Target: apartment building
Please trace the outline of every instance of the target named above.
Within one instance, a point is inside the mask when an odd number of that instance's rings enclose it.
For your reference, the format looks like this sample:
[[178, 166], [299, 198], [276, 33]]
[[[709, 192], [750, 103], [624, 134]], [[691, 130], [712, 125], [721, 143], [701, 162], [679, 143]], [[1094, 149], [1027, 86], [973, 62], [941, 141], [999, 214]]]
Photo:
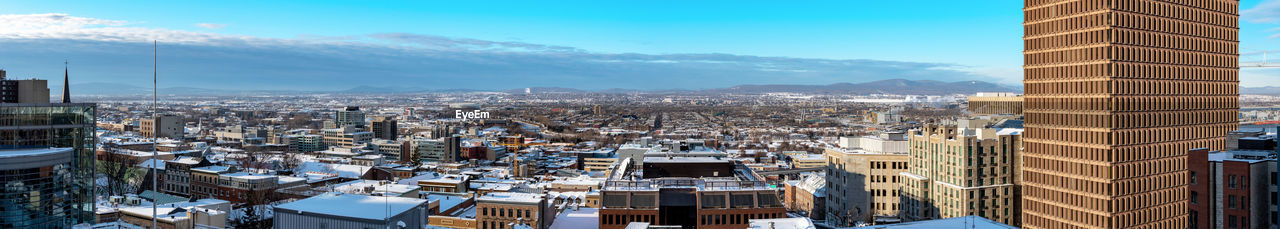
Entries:
[[492, 192], [476, 198], [476, 222], [480, 229], [508, 229], [521, 228], [544, 229], [549, 228], [556, 215], [555, 208], [550, 206], [544, 194], [504, 192]]
[[373, 138], [393, 140], [399, 137], [399, 132], [397, 121], [395, 117], [379, 116], [374, 118], [370, 125], [370, 129], [369, 131], [373, 133]]
[[[609, 176], [600, 192], [601, 198], [601, 207], [599, 211], [599, 229], [623, 229], [633, 222], [643, 222], [654, 225], [690, 228], [710, 228], [714, 229], [737, 228], [746, 228], [750, 219], [783, 218], [786, 211], [782, 198], [782, 189], [765, 184], [764, 178], [742, 165], [726, 159], [678, 157], [646, 157], [643, 170], [635, 169], [629, 158], [624, 158]], [[657, 177], [654, 172], [662, 173], [663, 177], [655, 178], [638, 178], [643, 177]]]
[[373, 138], [373, 133], [365, 131], [356, 127], [349, 125], [345, 126], [340, 126], [339, 128], [325, 129], [323, 131], [323, 136], [325, 145], [332, 147], [350, 148], [367, 143], [371, 142]]
[[827, 159], [827, 190], [826, 217], [828, 224], [839, 226], [851, 226], [858, 222], [871, 222], [879, 218], [896, 218], [899, 214], [900, 192], [903, 179], [899, 174], [907, 170], [908, 155], [904, 153], [900, 154], [892, 153], [875, 153], [857, 149], [827, 148], [823, 154]]
[[184, 196], [191, 196], [192, 170], [190, 169], [212, 165], [212, 163], [202, 157], [184, 157], [177, 157], [173, 160], [166, 161], [165, 165], [164, 182], [160, 189], [166, 193]]
[[152, 118], [145, 118], [140, 120], [140, 125], [139, 132], [146, 137], [176, 139], [182, 139], [184, 136], [184, 128], [185, 122], [182, 117], [175, 114], [160, 114]]
[[1212, 151], [1203, 148], [1190, 150], [1188, 154], [1189, 181], [1188, 206], [1189, 228], [1201, 229], [1224, 228], [1277, 228], [1280, 224], [1277, 213], [1280, 209], [1277, 204], [1280, 200], [1277, 195], [1277, 166], [1276, 135], [1250, 131], [1237, 131], [1230, 134], [1238, 137], [1228, 139], [1227, 145], [1233, 145], [1235, 149], [1222, 151]]
[[975, 215], [1010, 225], [1019, 225], [1021, 202], [1017, 176], [1019, 155], [1021, 151], [1021, 120], [991, 120], [979, 118], [961, 120], [952, 125], [928, 124], [909, 132], [909, 170], [900, 174], [903, 181], [900, 206], [903, 220], [914, 221], [949, 218]]

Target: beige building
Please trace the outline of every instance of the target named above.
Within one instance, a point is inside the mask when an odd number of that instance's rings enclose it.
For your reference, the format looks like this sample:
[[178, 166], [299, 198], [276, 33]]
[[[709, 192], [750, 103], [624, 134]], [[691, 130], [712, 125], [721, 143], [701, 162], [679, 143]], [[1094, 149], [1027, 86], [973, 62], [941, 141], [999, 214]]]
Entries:
[[1029, 228], [1186, 228], [1188, 224], [1188, 188], [1187, 151], [1196, 148], [1223, 149], [1225, 133], [1235, 130], [1238, 112], [1239, 0], [1171, 1], [1135, 0], [1082, 0], [1066, 1], [1026, 0], [1024, 8], [1024, 112], [1026, 116], [1023, 162], [1023, 207], [1022, 226]]
[[1019, 95], [1012, 93], [978, 93], [974, 96], [968, 97], [968, 105], [967, 110], [976, 114], [1023, 114], [1023, 98]]
[[1020, 214], [1020, 204], [1016, 166], [1020, 152], [1021, 121], [1015, 120], [991, 122], [985, 119], [967, 119], [952, 125], [929, 124], [909, 132], [910, 145], [909, 170], [901, 173], [903, 181], [900, 206], [903, 220], [914, 221], [949, 218], [975, 215], [1010, 225], [1017, 225]]
[[468, 193], [469, 177], [462, 175], [456, 175], [450, 174], [434, 178], [421, 180], [417, 182], [421, 192], [426, 193]]
[[474, 229], [478, 228], [477, 223], [475, 218], [471, 218], [455, 216], [445, 215], [431, 215], [427, 217], [429, 226], [444, 228], [470, 229]]
[[184, 133], [184, 121], [182, 117], [174, 114], [161, 114], [152, 119], [140, 119], [140, 131], [143, 136], [157, 138], [183, 139]]
[[543, 194], [502, 192], [495, 192], [476, 198], [477, 213], [476, 222], [479, 229], [510, 229], [517, 225], [527, 225], [534, 229], [544, 229], [549, 227], [556, 214], [555, 210], [548, 203]]
[[332, 129], [323, 129], [324, 144], [332, 147], [335, 146], [343, 148], [351, 148], [357, 145], [371, 142], [373, 138], [373, 133], [362, 130], [350, 125]]
[[583, 170], [590, 172], [603, 172], [607, 173], [612, 170], [617, 162], [617, 158], [584, 158], [583, 166]]
[[836, 226], [850, 226], [857, 221], [868, 222], [874, 220], [877, 216], [886, 217], [897, 217], [899, 212], [900, 192], [902, 181], [899, 173], [907, 171], [908, 154], [898, 154], [874, 153], [857, 149], [851, 150], [836, 148], [827, 148], [824, 154], [827, 159], [827, 223]]
[[796, 155], [791, 157], [792, 167], [795, 168], [816, 168], [825, 167], [827, 162], [827, 158], [825, 156], [816, 154], [804, 154], [802, 155]]

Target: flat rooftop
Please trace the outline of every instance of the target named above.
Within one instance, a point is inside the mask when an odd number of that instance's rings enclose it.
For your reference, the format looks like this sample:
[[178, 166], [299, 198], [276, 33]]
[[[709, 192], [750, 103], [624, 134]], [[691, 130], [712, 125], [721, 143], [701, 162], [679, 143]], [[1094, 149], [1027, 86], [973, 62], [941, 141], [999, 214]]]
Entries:
[[997, 222], [978, 216], [965, 216], [959, 217], [933, 220], [909, 222], [885, 225], [880, 225], [861, 227], [857, 227], [854, 229], [960, 229], [983, 228], [1003, 228], [1016, 229], [1016, 227]]
[[40, 156], [52, 154], [63, 153], [68, 153], [74, 149], [71, 148], [31, 148], [27, 149], [6, 149], [0, 150], [0, 158], [30, 157], [35, 156]]
[[646, 163], [730, 163], [729, 159], [725, 157], [720, 158], [712, 157], [647, 157], [642, 160]]
[[1275, 151], [1267, 150], [1230, 150], [1228, 151], [1222, 151], [1210, 152], [1207, 156], [1208, 161], [1212, 162], [1235, 161], [1246, 162], [1252, 164], [1267, 161], [1273, 161], [1277, 160], [1276, 153]]
[[[276, 206], [276, 212], [287, 212], [291, 213], [300, 212], [304, 214], [318, 214], [376, 220], [383, 220], [410, 210], [418, 206], [424, 205], [429, 201], [424, 199], [383, 196], [370, 196], [332, 192]], [[284, 209], [289, 211], [280, 211]]]
[[497, 202], [520, 203], [537, 204], [543, 200], [543, 194], [525, 193], [503, 192], [493, 192], [477, 198], [477, 202], [490, 202], [488, 201]]

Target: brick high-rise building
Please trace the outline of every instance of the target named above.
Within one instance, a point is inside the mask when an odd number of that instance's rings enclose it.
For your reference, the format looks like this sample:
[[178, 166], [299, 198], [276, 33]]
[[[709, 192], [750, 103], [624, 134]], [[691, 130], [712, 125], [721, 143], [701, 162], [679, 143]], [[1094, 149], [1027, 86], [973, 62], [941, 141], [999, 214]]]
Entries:
[[1186, 228], [1188, 223], [1188, 186], [1187, 151], [1194, 148], [1222, 149], [1225, 133], [1236, 129], [1238, 106], [1238, 0], [1170, 1], [1132, 0], [1026, 0], [1024, 9], [1025, 143], [1023, 158], [1023, 226], [1027, 228]]

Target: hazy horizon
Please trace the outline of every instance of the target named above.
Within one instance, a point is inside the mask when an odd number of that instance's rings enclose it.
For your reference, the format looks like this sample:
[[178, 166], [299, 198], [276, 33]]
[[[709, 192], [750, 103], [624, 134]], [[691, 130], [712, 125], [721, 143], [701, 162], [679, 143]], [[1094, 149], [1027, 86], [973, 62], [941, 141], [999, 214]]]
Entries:
[[[910, 5], [911, 11], [886, 10], [902, 3], [821, 1], [804, 4], [784, 4], [750, 1], [689, 3], [677, 9], [658, 3], [540, 3], [514, 2], [485, 4], [460, 2], [438, 3], [406, 2], [296, 4], [276, 2], [256, 3], [203, 3], [169, 2], [148, 4], [84, 1], [52, 3], [0, 2], [0, 45], [7, 52], [0, 56], [0, 67], [8, 70], [10, 78], [43, 78], [60, 85], [64, 59], [70, 62], [71, 84], [108, 83], [149, 87], [152, 67], [152, 41], [158, 41], [160, 88], [181, 87], [233, 90], [339, 91], [361, 86], [407, 88], [497, 90], [531, 87], [556, 87], [595, 90], [614, 88], [652, 90], [725, 88], [740, 85], [820, 85], [869, 82], [890, 79], [990, 82], [1013, 88], [1021, 86], [1021, 2], [942, 2]], [[1241, 62], [1260, 61], [1261, 51], [1280, 50], [1275, 29], [1280, 23], [1280, 0], [1242, 0]], [[1280, 86], [1279, 69], [1241, 69], [1241, 86]]]

